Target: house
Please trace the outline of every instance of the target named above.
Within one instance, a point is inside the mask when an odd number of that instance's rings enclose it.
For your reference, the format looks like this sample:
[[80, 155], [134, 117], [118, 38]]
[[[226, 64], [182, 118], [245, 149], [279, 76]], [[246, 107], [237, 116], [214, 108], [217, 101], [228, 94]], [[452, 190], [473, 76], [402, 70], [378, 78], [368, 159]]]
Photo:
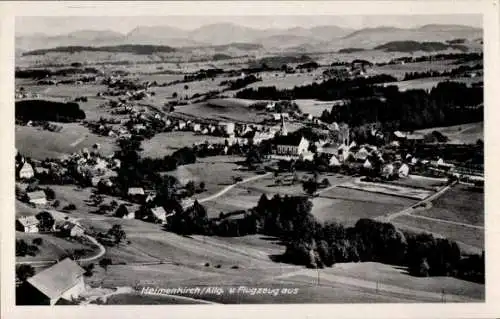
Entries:
[[200, 132], [201, 130], [201, 124], [197, 123], [194, 123], [192, 126], [193, 133], [194, 132]]
[[367, 159], [366, 160], [363, 165], [363, 168], [368, 169], [372, 169], [372, 165], [370, 161]]
[[144, 196], [145, 194], [144, 189], [140, 187], [131, 187], [130, 189], [129, 187], [127, 194], [130, 196]]
[[368, 158], [369, 154], [368, 150], [364, 147], [361, 147], [355, 155], [355, 159], [360, 161], [364, 161]]
[[19, 172], [19, 178], [24, 179], [29, 179], [33, 177], [34, 177], [34, 171], [32, 165], [26, 162], [25, 162], [21, 168]]
[[158, 206], [151, 209], [151, 212], [155, 218], [161, 222], [162, 224], [166, 223], [167, 219], [167, 214], [165, 210], [162, 206]]
[[19, 295], [22, 296], [19, 304], [32, 305], [55, 305], [61, 299], [69, 301], [79, 297], [85, 290], [84, 275], [85, 271], [77, 263], [69, 258], [67, 258], [52, 266], [42, 271], [30, 278], [23, 284], [22, 291]]
[[84, 236], [85, 230], [79, 225], [75, 223], [68, 221], [66, 221], [58, 227], [59, 229], [60, 234], [61, 234], [65, 237], [80, 237]]
[[47, 200], [45, 192], [43, 190], [39, 190], [39, 191], [30, 192], [26, 194], [27, 198], [29, 203], [36, 205], [45, 205], [47, 204]]
[[394, 173], [394, 165], [389, 163], [390, 164], [385, 165], [382, 170], [382, 176], [385, 178], [387, 178], [391, 177]]
[[273, 153], [277, 155], [292, 156], [298, 156], [304, 153], [308, 150], [309, 145], [309, 141], [302, 136], [295, 135], [283, 135], [285, 136], [280, 135], [280, 136], [275, 137], [273, 142], [274, 146]]
[[137, 133], [141, 132], [146, 130], [146, 126], [143, 124], [135, 124], [133, 127], [133, 131]]
[[332, 155], [330, 158], [329, 162], [329, 166], [333, 166], [336, 167], [341, 165], [340, 161], [339, 161], [335, 155]]
[[34, 168], [36, 174], [38, 175], [45, 174], [49, 174], [49, 169], [37, 166], [37, 167]]
[[180, 131], [181, 130], [185, 129], [187, 124], [185, 124], [187, 123], [183, 121], [179, 121], [177, 125], [177, 127]]
[[235, 126], [235, 124], [231, 122], [220, 122], [219, 124], [219, 128], [227, 135], [229, 135], [234, 134]]
[[406, 164], [402, 164], [398, 170], [398, 173], [399, 177], [403, 178], [408, 176], [409, 174], [409, 166]]
[[156, 192], [152, 191], [153, 192], [148, 192], [148, 193], [145, 200], [146, 203], [149, 202], [153, 201], [156, 197]]
[[18, 231], [30, 233], [35, 233], [39, 231], [38, 224], [39, 226], [39, 220], [34, 216], [21, 216], [23, 217], [19, 217], [16, 221], [16, 230]]

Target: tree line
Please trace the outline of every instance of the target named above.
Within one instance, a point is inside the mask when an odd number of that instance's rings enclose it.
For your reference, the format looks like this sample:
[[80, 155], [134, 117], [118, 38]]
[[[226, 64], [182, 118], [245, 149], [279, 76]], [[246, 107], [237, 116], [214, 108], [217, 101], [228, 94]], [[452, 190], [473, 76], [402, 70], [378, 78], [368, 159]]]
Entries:
[[390, 75], [383, 74], [373, 76], [366, 78], [362, 78], [342, 79], [334, 78], [324, 81], [319, 84], [315, 82], [311, 84], [302, 86], [296, 86], [291, 89], [278, 90], [275, 86], [260, 87], [256, 89], [248, 88], [238, 92], [236, 95], [237, 98], [262, 100], [282, 100], [303, 99], [334, 100], [364, 96], [369, 96], [372, 92], [369, 85], [391, 82], [397, 82], [396, 78]]
[[430, 234], [401, 231], [391, 224], [362, 218], [352, 227], [346, 227], [335, 222], [319, 223], [311, 213], [312, 203], [308, 198], [299, 196], [284, 196], [276, 195], [270, 199], [263, 193], [256, 207], [243, 213], [240, 219], [227, 219], [222, 213], [219, 219], [209, 219], [205, 208], [197, 202], [184, 212], [175, 214], [168, 223], [167, 230], [186, 235], [193, 234], [228, 236], [241, 236], [258, 233], [279, 238], [287, 246], [284, 255], [272, 257], [277, 261], [297, 264], [315, 268], [329, 267], [338, 262], [378, 262], [407, 267], [409, 274], [417, 276], [452, 276], [476, 282], [484, 282], [484, 254], [478, 255], [463, 256], [457, 243], [448, 239], [437, 238]]
[[479, 87], [469, 87], [462, 83], [452, 82], [441, 82], [430, 91], [416, 90], [399, 91], [398, 86], [378, 87], [366, 88], [379, 97], [365, 98], [351, 98], [350, 102], [344, 105], [336, 106], [329, 112], [325, 110], [321, 116], [321, 120], [328, 123], [337, 122], [345, 122], [352, 126], [358, 126], [369, 123], [380, 122], [385, 126], [397, 129], [417, 129], [441, 126], [446, 126], [483, 121], [483, 89]]
[[53, 101], [41, 100], [24, 100], [15, 102], [15, 114], [16, 120], [18, 120], [26, 122], [31, 120], [34, 121], [44, 121], [67, 122], [72, 122], [85, 119], [86, 116], [84, 111], [80, 109], [79, 105], [74, 102], [70, 102], [66, 103]]

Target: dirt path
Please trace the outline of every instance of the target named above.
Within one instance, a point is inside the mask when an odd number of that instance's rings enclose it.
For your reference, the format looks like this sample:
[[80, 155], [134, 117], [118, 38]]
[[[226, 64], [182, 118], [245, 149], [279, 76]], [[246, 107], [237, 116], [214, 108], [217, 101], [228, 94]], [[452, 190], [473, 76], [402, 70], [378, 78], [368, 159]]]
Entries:
[[83, 236], [85, 237], [99, 247], [99, 252], [95, 255], [91, 257], [84, 258], [76, 260], [76, 261], [81, 262], [88, 262], [93, 261], [102, 257], [106, 252], [105, 247], [96, 240], [95, 238], [88, 235]]
[[69, 145], [72, 147], [75, 147], [86, 139], [87, 135], [86, 135], [84, 136], [83, 136], [79, 138]]
[[[217, 193], [201, 199], [198, 199], [198, 202], [201, 203], [208, 201], [213, 200], [225, 194], [232, 189], [237, 186], [246, 183], [266, 177], [272, 174], [270, 172], [266, 173], [267, 174], [253, 176], [242, 180], [242, 181], [235, 183], [226, 187]], [[190, 202], [183, 205], [184, 209], [192, 205], [193, 204], [190, 200]]]

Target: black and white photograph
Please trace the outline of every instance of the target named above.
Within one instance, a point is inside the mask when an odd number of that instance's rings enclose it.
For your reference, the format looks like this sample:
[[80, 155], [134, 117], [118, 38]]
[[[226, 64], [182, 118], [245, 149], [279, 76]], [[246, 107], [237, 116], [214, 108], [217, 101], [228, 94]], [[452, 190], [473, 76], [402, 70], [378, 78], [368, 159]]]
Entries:
[[381, 14], [223, 15], [160, 15], [108, 16], [96, 15], [15, 16], [14, 124], [15, 152], [6, 160], [15, 163], [15, 219], [3, 228], [15, 228], [15, 305], [79, 306], [138, 305], [367, 304], [482, 303], [486, 302], [485, 247], [484, 18], [482, 14]]

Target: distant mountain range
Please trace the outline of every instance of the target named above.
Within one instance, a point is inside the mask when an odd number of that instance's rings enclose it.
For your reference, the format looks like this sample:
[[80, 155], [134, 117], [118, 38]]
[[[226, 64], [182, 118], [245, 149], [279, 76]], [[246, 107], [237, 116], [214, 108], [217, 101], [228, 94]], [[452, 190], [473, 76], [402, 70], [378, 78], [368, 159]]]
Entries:
[[465, 39], [472, 43], [479, 44], [475, 40], [482, 37], [482, 29], [460, 25], [426, 25], [421, 27], [408, 29], [391, 27], [366, 28], [359, 30], [348, 29], [335, 26], [321, 26], [310, 28], [297, 27], [288, 29], [256, 29], [230, 23], [209, 24], [193, 30], [185, 30], [169, 26], [140, 26], [125, 34], [120, 33], [109, 30], [82, 30], [56, 36], [41, 34], [24, 35], [16, 36], [16, 52], [67, 46], [107, 46], [133, 44], [161, 45], [175, 48], [196, 47], [210, 47], [228, 45], [234, 43], [254, 45], [253, 48], [274, 51], [289, 51], [304, 52], [337, 50], [348, 48], [371, 49], [389, 42], [400, 41], [443, 42], [455, 39]]

